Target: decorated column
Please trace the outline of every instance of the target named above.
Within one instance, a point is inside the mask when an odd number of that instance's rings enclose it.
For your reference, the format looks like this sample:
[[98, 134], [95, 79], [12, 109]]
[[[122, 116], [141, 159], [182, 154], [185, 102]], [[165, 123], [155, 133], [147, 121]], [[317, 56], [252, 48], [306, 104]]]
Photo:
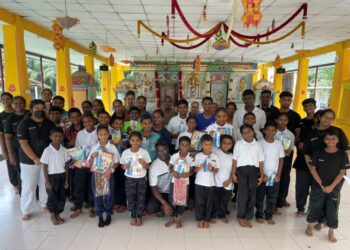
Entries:
[[16, 16], [15, 21], [15, 25], [3, 25], [4, 49], [4, 64], [7, 66], [4, 68], [5, 82], [5, 91], [12, 93], [14, 96], [19, 95], [24, 96], [26, 100], [28, 105], [29, 105], [31, 97], [29, 85], [28, 74], [26, 60], [24, 40], [24, 33], [22, 21], [20, 17]]
[[56, 51], [56, 72], [57, 78], [56, 76], [57, 81], [56, 85], [57, 91], [57, 95], [59, 95], [65, 98], [65, 109], [67, 110], [72, 107], [73, 100], [72, 79], [71, 74], [70, 55], [69, 48], [66, 44], [65, 47]]
[[85, 57], [84, 55], [84, 65], [86, 69], [86, 72], [90, 74], [93, 77], [95, 77], [94, 61], [94, 57], [90, 55], [86, 55]]
[[106, 111], [110, 113], [111, 114], [111, 106], [110, 91], [110, 86], [109, 75], [109, 71], [107, 70], [105, 71], [101, 71], [101, 79], [102, 77], [101, 84], [101, 94], [102, 100], [104, 104]]
[[299, 59], [298, 64], [298, 72], [297, 81], [295, 89], [295, 95], [293, 101], [293, 110], [299, 113], [299, 114], [303, 114], [303, 112], [302, 101], [307, 98], [308, 75], [309, 62], [309, 58], [303, 57], [303, 56]]

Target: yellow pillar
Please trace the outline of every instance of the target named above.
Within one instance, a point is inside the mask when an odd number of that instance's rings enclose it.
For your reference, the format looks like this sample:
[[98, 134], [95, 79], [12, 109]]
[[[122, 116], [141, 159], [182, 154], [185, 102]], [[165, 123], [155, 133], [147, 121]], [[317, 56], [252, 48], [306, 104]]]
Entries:
[[57, 78], [56, 76], [57, 95], [59, 95], [65, 98], [65, 109], [67, 110], [72, 107], [73, 99], [72, 80], [71, 73], [70, 56], [69, 47], [65, 45], [65, 48], [60, 50], [56, 50], [56, 72]]
[[334, 110], [337, 115], [339, 111], [340, 100], [341, 86], [342, 82], [349, 79], [350, 77], [350, 49], [348, 49], [344, 48], [345, 43], [341, 43], [338, 47], [336, 51], [337, 56], [338, 60], [335, 65], [335, 66], [332, 89], [330, 100], [330, 108]]
[[111, 91], [109, 93], [111, 102], [113, 103], [114, 100], [117, 99], [116, 94], [116, 89], [118, 82], [122, 80], [123, 79], [119, 79], [118, 74], [118, 73], [120, 70], [120, 65], [116, 63], [111, 68], [111, 75], [110, 87]]
[[101, 71], [101, 94], [102, 100], [104, 104], [105, 108], [107, 112], [111, 113], [111, 107], [110, 90], [109, 72], [110, 71]]
[[16, 16], [15, 21], [15, 25], [3, 25], [4, 52], [4, 59], [5, 91], [13, 94], [14, 96], [19, 95], [23, 96], [26, 100], [28, 105], [29, 105], [31, 99], [31, 95], [29, 86], [28, 73], [27, 69], [25, 49], [24, 40], [24, 31], [23, 27], [22, 18]]
[[268, 80], [268, 69], [267, 65], [261, 65], [261, 68], [260, 79], [263, 79]]
[[[279, 95], [282, 91], [282, 84], [283, 74], [281, 74], [277, 73], [277, 69], [275, 68], [274, 80], [275, 94], [275, 98], [274, 105], [279, 108], [280, 107], [279, 100]], [[267, 68], [266, 70], [266, 74], [265, 79], [267, 79]]]
[[86, 69], [86, 72], [90, 74], [93, 77], [95, 77], [94, 61], [94, 57], [92, 56], [87, 55], [85, 56], [84, 57], [84, 65]]
[[309, 63], [309, 58], [301, 57], [298, 61], [298, 70], [297, 81], [295, 91], [295, 95], [293, 101], [293, 110], [299, 113], [299, 114], [303, 114], [303, 112], [302, 101], [307, 98], [308, 75]]
[[261, 77], [262, 65], [258, 65], [257, 71], [253, 74], [253, 83], [255, 83], [261, 79]]

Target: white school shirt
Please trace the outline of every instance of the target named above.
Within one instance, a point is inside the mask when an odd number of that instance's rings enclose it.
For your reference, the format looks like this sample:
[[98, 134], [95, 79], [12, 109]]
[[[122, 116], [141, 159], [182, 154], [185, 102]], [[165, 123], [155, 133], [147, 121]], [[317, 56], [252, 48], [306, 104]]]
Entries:
[[[214, 172], [210, 171], [206, 172], [203, 168], [201, 170], [197, 172], [195, 182], [196, 185], [199, 185], [209, 187], [215, 186]], [[206, 155], [201, 152], [202, 153], [198, 153], [195, 157], [195, 167], [197, 167], [205, 162], [209, 155]], [[210, 162], [214, 168], [216, 168], [220, 169], [220, 164], [218, 158], [218, 156], [214, 153], [213, 152], [210, 156]]]
[[[193, 158], [189, 155], [191, 154], [189, 152], [186, 157], [183, 159], [181, 159], [186, 161], [186, 166], [184, 172], [190, 172], [190, 168], [194, 166]], [[176, 153], [171, 156], [169, 163], [170, 164], [174, 166], [174, 171], [175, 169], [177, 164], [180, 159], [180, 157], [179, 153]], [[189, 178], [190, 177], [186, 178], [187, 182], [188, 185], [189, 183]], [[173, 183], [175, 179], [175, 178], [173, 176], [172, 181]]]
[[[106, 152], [113, 154], [113, 158], [112, 163], [114, 164], [118, 163], [120, 159], [120, 155], [118, 150], [116, 146], [115, 145], [108, 142], [104, 147]], [[88, 162], [91, 158], [92, 153], [97, 152], [101, 146], [99, 142], [93, 146], [88, 157]]]
[[214, 132], [218, 131], [218, 129], [230, 129], [232, 133], [228, 134], [232, 136], [233, 134], [233, 126], [227, 123], [226, 123], [222, 126], [218, 124], [217, 123], [216, 121], [215, 123], [208, 126], [206, 130], [206, 131], [209, 135], [211, 131], [215, 131]]
[[76, 147], [90, 146], [91, 147], [97, 144], [98, 143], [98, 139], [96, 131], [96, 128], [94, 131], [90, 132], [89, 132], [85, 129], [82, 130], [78, 132], [75, 144]]
[[[170, 133], [173, 134], [180, 133], [184, 131], [187, 131], [188, 127], [187, 128], [186, 121], [187, 117], [183, 119], [178, 115], [173, 117], [172, 117], [168, 124], [167, 128]], [[175, 145], [176, 145], [177, 138], [172, 138], [172, 144]]]
[[141, 165], [138, 161], [138, 159], [142, 158], [147, 164], [151, 163], [151, 159], [150, 156], [146, 150], [142, 148], [140, 148], [138, 152], [131, 152], [131, 148], [124, 150], [120, 159], [120, 163], [123, 164], [130, 164], [132, 171], [133, 169], [132, 174], [128, 174], [128, 170], [125, 170], [125, 176], [132, 178], [142, 178], [146, 176], [147, 171]]
[[153, 161], [150, 167], [149, 172], [149, 185], [152, 187], [157, 186], [158, 189], [160, 193], [169, 193], [170, 185], [172, 176], [170, 172], [169, 166], [163, 161], [158, 158], [154, 161]]
[[[243, 137], [241, 133], [239, 128], [235, 128], [234, 131], [234, 139], [236, 142], [243, 139]], [[257, 141], [259, 141], [264, 139], [263, 134], [258, 130], [254, 130], [254, 133], [255, 131]]]
[[287, 138], [291, 141], [290, 144], [289, 150], [290, 149], [292, 151], [294, 150], [295, 138], [294, 134], [289, 130], [286, 127], [284, 131], [277, 130], [277, 132], [275, 138], [276, 139], [280, 141], [282, 143], [279, 139], [283, 138]]
[[[218, 157], [220, 167], [218, 172], [219, 173], [215, 174], [215, 183], [216, 187], [223, 187], [223, 182], [227, 180], [231, 177], [232, 171], [232, 158], [233, 154], [231, 153], [226, 153], [224, 152], [220, 149], [219, 149], [215, 152]], [[232, 182], [226, 187], [224, 188], [227, 190], [232, 190]]]
[[252, 142], [248, 142], [243, 139], [235, 143], [233, 154], [233, 159], [237, 161], [237, 167], [252, 166], [259, 167], [259, 162], [263, 162], [265, 159], [264, 153], [262, 148], [260, 144], [254, 139]]
[[[255, 130], [260, 130], [265, 127], [264, 126], [266, 122], [266, 116], [265, 112], [261, 109], [255, 106], [252, 112], [255, 114], [256, 122], [253, 127], [254, 127]], [[237, 110], [234, 115], [233, 120], [233, 127], [238, 129], [243, 125], [244, 117], [245, 114], [248, 113], [243, 106], [242, 108]]]
[[47, 147], [46, 147], [40, 159], [41, 162], [48, 165], [48, 174], [58, 174], [65, 173], [65, 166], [67, 162], [71, 159], [66, 148], [60, 145], [59, 151], [51, 145], [53, 144], [51, 144]]
[[278, 169], [279, 163], [280, 158], [284, 158], [285, 154], [284, 155], [284, 150], [282, 145], [279, 141], [275, 140], [274, 141], [273, 143], [270, 143], [265, 140], [260, 140], [259, 142], [261, 145], [264, 152], [265, 157], [263, 171], [264, 169], [264, 174], [268, 176], [273, 172], [277, 173]]
[[175, 150], [178, 150], [179, 148], [179, 138], [184, 137], [182, 136], [186, 136], [190, 138], [191, 140], [192, 138], [192, 133], [191, 133], [186, 130], [186, 131], [180, 133], [177, 139], [175, 140], [177, 140], [176, 143]]

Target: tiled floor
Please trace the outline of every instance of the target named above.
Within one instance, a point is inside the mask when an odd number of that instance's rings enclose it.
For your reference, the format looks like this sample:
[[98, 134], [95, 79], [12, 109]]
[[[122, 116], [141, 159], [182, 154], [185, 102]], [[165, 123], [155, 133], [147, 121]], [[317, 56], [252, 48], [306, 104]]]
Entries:
[[254, 223], [253, 229], [241, 229], [234, 218], [235, 211], [232, 204], [229, 224], [217, 223], [207, 230], [197, 230], [193, 212], [188, 211], [185, 215], [183, 229], [165, 228], [164, 225], [166, 218], [162, 219], [153, 216], [144, 218], [144, 227], [136, 228], [129, 226], [128, 213], [113, 215], [113, 220], [111, 225], [102, 229], [97, 227], [97, 219], [89, 219], [86, 213], [76, 219], [69, 219], [68, 211], [71, 205], [67, 204], [65, 213], [66, 223], [58, 226], [53, 226], [50, 222], [47, 214], [43, 214], [39, 208], [33, 219], [28, 222], [22, 222], [19, 207], [19, 197], [14, 195], [7, 178], [7, 172], [3, 162], [0, 162], [0, 249], [127, 249], [170, 249], [192, 249], [216, 249], [220, 250], [231, 249], [257, 249], [261, 250], [268, 249], [315, 249], [319, 250], [326, 249], [350, 249], [350, 187], [345, 183], [342, 193], [342, 198], [339, 215], [340, 219], [340, 226], [336, 233], [338, 241], [335, 245], [327, 242], [326, 236], [327, 230], [317, 233], [311, 238], [304, 235], [306, 223], [304, 218], [296, 218], [294, 214], [294, 181], [292, 182], [289, 200], [292, 204], [291, 208], [283, 210], [283, 215], [276, 218], [277, 224], [273, 226], [265, 224], [261, 225]]

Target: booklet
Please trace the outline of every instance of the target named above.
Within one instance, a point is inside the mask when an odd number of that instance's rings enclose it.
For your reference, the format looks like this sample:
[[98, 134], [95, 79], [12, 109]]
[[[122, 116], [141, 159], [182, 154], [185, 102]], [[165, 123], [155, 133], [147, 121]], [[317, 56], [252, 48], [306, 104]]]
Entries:
[[99, 154], [98, 157], [94, 158], [93, 167], [98, 173], [105, 173], [112, 164], [113, 160], [113, 155], [112, 153], [104, 152], [101, 150], [99, 150]]
[[272, 187], [274, 184], [274, 179], [276, 175], [276, 173], [274, 170], [273, 172], [269, 172], [268, 174], [268, 178], [266, 184], [267, 187]]
[[180, 174], [186, 173], [190, 171], [189, 168], [189, 167], [186, 160], [183, 160], [179, 159], [177, 163], [176, 165], [175, 163], [174, 170]]
[[173, 200], [172, 204], [174, 205], [181, 206], [186, 206], [187, 204], [187, 180], [185, 179], [180, 178], [178, 179], [174, 179], [173, 188]]
[[73, 166], [79, 168], [86, 167], [84, 168], [89, 168], [90, 166], [89, 162], [87, 160], [91, 150], [91, 147], [89, 146], [86, 146], [82, 147], [76, 147], [69, 149], [68, 148], [68, 152], [71, 157], [74, 161]]
[[128, 175], [136, 175], [141, 174], [143, 170], [143, 166], [140, 164], [138, 160], [143, 158], [142, 157], [142, 156], [138, 154], [136, 155], [130, 155], [127, 160], [127, 165], [128, 165], [131, 167], [126, 170]]
[[201, 137], [206, 133], [204, 132], [198, 131], [194, 131], [191, 139], [191, 147], [195, 150], [200, 150], [200, 143]]

